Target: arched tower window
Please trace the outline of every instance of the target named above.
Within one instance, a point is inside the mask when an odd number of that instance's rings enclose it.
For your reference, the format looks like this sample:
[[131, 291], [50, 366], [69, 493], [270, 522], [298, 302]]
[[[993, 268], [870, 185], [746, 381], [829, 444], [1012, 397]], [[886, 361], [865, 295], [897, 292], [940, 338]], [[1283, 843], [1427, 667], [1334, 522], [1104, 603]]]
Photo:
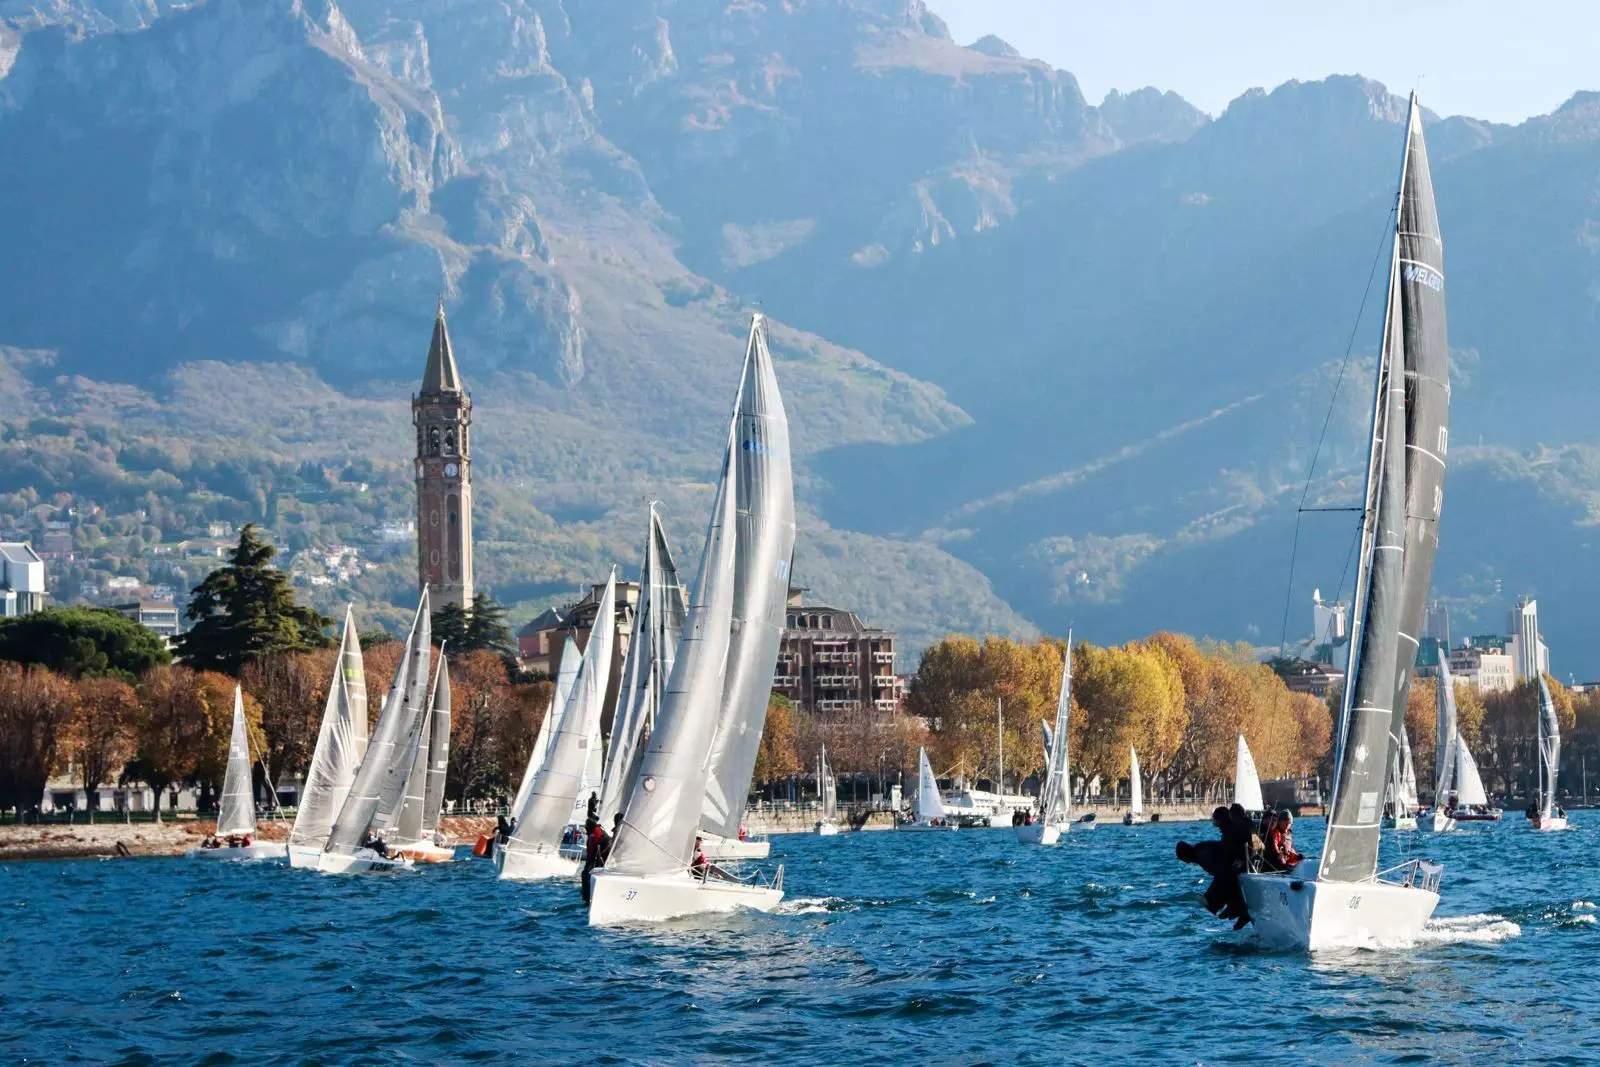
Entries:
[[435, 426], [429, 428], [428, 432], [429, 450], [429, 454], [436, 455], [440, 453], [440, 432], [439, 427]]
[[444, 451], [446, 455], [454, 455], [456, 452], [456, 432], [454, 428], [449, 428], [445, 430], [444, 439]]

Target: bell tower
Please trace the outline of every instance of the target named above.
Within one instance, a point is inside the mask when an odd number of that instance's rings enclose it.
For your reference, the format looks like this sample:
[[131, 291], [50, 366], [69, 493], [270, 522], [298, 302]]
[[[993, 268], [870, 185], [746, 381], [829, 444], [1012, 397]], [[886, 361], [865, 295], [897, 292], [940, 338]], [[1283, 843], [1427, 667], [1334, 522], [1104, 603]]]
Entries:
[[449, 602], [465, 607], [471, 603], [473, 588], [470, 428], [472, 401], [463, 387], [450, 341], [441, 297], [420, 391], [412, 397], [413, 422], [416, 428], [415, 472], [418, 512], [418, 583], [429, 587], [435, 608]]

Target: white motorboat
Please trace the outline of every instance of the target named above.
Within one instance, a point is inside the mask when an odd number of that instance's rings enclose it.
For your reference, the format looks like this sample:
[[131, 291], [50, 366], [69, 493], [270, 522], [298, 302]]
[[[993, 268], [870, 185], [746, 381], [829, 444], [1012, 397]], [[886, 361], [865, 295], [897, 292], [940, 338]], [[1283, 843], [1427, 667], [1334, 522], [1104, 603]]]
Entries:
[[1246, 873], [1240, 876], [1245, 901], [1262, 942], [1314, 951], [1354, 946], [1387, 947], [1415, 944], [1438, 903], [1441, 868], [1416, 859], [1382, 872], [1378, 870], [1383, 800], [1395, 770], [1391, 754], [1406, 703], [1430, 586], [1443, 493], [1449, 390], [1449, 350], [1446, 334], [1442, 248], [1425, 147], [1421, 107], [1413, 93], [1406, 124], [1406, 147], [1395, 214], [1383, 339], [1376, 374], [1347, 680], [1334, 736], [1333, 790], [1322, 856], [1287, 874]]
[[284, 841], [254, 841], [257, 829], [248, 734], [241, 689], [236, 685], [233, 714], [227, 761], [215, 832], [208, 840], [217, 844], [187, 851], [185, 856], [192, 859], [250, 861], [282, 861], [288, 858]]
[[658, 922], [692, 915], [733, 912], [743, 910], [770, 912], [780, 905], [783, 895], [781, 867], [774, 882], [729, 880], [712, 876], [701, 878], [686, 871], [666, 876], [637, 876], [601, 868], [592, 874], [589, 925], [610, 925], [634, 922]]
[[957, 828], [955, 823], [949, 818], [943, 803], [931, 765], [924, 747], [919, 752], [919, 784], [915, 818], [911, 821], [897, 823], [897, 831], [951, 831]]
[[1047, 764], [1045, 781], [1041, 793], [1041, 813], [1036, 821], [1015, 827], [1016, 841], [1026, 845], [1054, 845], [1071, 826], [1070, 763], [1068, 732], [1070, 717], [1073, 647], [1072, 633], [1070, 628], [1063, 653], [1063, 668], [1059, 687], [1054, 727], [1044, 726], [1044, 735]]

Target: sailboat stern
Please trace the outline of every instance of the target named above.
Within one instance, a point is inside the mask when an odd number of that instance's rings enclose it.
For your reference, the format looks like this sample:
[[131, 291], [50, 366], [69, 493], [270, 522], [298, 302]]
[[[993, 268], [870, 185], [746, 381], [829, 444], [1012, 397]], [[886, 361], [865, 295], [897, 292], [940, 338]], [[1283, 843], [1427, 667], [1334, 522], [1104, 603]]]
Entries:
[[1319, 951], [1334, 949], [1408, 947], [1417, 941], [1439, 902], [1437, 887], [1441, 868], [1413, 861], [1389, 875], [1409, 870], [1404, 881], [1374, 880], [1354, 882], [1304, 880], [1281, 874], [1242, 874], [1241, 885], [1258, 939], [1267, 947]]
[[1015, 827], [1016, 840], [1021, 844], [1042, 845], [1053, 845], [1058, 843], [1063, 832], [1067, 830], [1070, 824], [1052, 825], [1041, 820], [1029, 825]]
[[499, 878], [504, 880], [531, 881], [576, 877], [579, 869], [578, 861], [564, 857], [558, 853], [533, 851], [511, 848], [498, 851], [495, 855]]
[[781, 869], [774, 883], [723, 880], [713, 877], [702, 880], [685, 871], [667, 875], [639, 876], [598, 869], [592, 875], [589, 925], [615, 925], [636, 922], [659, 922], [693, 915], [727, 913], [743, 910], [770, 912], [783, 900]]

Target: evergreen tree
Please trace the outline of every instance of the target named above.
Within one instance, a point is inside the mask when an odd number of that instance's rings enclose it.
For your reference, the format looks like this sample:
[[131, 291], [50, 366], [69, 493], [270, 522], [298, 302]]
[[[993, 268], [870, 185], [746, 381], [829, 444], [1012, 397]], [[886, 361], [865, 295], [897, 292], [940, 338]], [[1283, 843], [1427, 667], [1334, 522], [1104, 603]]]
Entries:
[[0, 620], [0, 660], [26, 664], [37, 664], [72, 678], [109, 676], [132, 682], [151, 667], [172, 661], [161, 636], [112, 609], [82, 606], [51, 607], [43, 611]]
[[467, 649], [509, 654], [515, 652], [515, 644], [506, 621], [506, 613], [504, 607], [480, 591], [473, 598], [464, 645]]
[[448, 603], [433, 613], [431, 618], [432, 638], [435, 644], [447, 648], [452, 654], [465, 652], [469, 650], [466, 644], [470, 625], [468, 612], [462, 606], [452, 603]]
[[241, 667], [271, 653], [303, 651], [332, 644], [324, 632], [332, 621], [296, 601], [287, 576], [269, 563], [277, 551], [260, 537], [254, 524], [245, 525], [227, 565], [212, 572], [194, 590], [185, 616], [195, 624], [178, 639], [178, 650], [186, 664], [198, 670], [213, 670], [236, 676]]

